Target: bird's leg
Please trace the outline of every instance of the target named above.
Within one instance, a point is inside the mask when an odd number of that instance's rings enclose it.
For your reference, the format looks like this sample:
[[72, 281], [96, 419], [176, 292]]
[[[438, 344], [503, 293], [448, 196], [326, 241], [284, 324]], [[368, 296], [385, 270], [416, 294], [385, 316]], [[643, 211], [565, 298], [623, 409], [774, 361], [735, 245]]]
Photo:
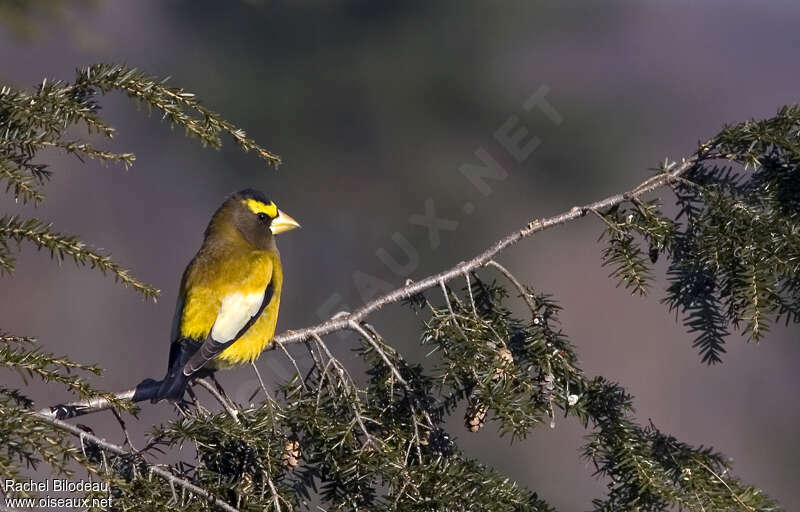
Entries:
[[[191, 386], [187, 386], [186, 390], [191, 400], [191, 404], [196, 407], [199, 407], [199, 403], [196, 395], [193, 390]], [[187, 404], [190, 402], [186, 402]]]
[[190, 384], [186, 389], [186, 393], [189, 395], [190, 401], [183, 398], [173, 403], [177, 410], [185, 417], [187, 417], [191, 407], [198, 409], [203, 409], [199, 402], [196, 395], [192, 388]]
[[192, 404], [185, 400], [181, 400], [173, 403], [178, 412], [184, 417], [188, 417], [189, 409]]

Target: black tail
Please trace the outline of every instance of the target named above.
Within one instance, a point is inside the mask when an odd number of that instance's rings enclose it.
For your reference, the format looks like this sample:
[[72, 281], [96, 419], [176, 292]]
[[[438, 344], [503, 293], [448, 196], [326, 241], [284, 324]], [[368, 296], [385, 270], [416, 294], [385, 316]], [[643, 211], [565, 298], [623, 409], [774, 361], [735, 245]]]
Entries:
[[197, 344], [181, 340], [173, 343], [170, 350], [169, 365], [167, 373], [164, 379], [162, 380], [158, 391], [151, 401], [155, 403], [163, 399], [175, 402], [182, 400], [190, 378], [186, 376], [183, 371], [185, 364], [197, 349]]

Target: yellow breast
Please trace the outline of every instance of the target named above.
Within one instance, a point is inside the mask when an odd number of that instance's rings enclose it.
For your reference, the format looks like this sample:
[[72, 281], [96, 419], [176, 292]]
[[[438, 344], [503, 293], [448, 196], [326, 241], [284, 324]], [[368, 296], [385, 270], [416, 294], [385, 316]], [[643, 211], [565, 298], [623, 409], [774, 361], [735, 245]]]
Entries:
[[242, 336], [205, 366], [216, 370], [254, 361], [269, 344], [274, 334], [279, 308], [282, 283], [282, 272], [278, 254], [261, 251], [253, 251], [248, 254], [233, 258], [228, 254], [223, 265], [205, 265], [201, 267], [215, 269], [214, 276], [187, 274], [185, 286], [186, 295], [181, 318], [180, 333], [182, 337], [200, 341], [206, 338], [213, 329], [225, 297], [263, 293], [269, 284], [272, 288], [272, 297], [256, 320]]
[[270, 283], [273, 289], [271, 300], [265, 307], [259, 317], [243, 335], [229, 347], [218, 355], [214, 362], [217, 368], [227, 368], [239, 364], [253, 362], [269, 344], [274, 336], [278, 315], [282, 283], [282, 274], [280, 262], [277, 255], [270, 255], [272, 266], [272, 274]]

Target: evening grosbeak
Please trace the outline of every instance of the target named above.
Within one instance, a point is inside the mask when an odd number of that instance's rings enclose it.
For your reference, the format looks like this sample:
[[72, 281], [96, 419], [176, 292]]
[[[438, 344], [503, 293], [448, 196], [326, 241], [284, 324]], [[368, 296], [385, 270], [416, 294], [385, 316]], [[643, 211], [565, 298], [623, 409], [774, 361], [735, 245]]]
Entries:
[[282, 285], [282, 268], [275, 235], [300, 227], [298, 223], [283, 212], [261, 192], [247, 188], [230, 196], [214, 214], [205, 232], [203, 243], [183, 274], [174, 320], [167, 373], [153, 401], [164, 399], [181, 401], [190, 378], [254, 361], [272, 340], [275, 331]]

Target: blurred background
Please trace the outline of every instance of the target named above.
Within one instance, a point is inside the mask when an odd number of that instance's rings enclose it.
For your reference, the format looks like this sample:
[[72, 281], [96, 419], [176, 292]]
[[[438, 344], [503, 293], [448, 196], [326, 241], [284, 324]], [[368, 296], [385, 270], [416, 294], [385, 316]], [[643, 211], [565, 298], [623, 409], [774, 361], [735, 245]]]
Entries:
[[[1, 212], [40, 217], [112, 253], [116, 260], [163, 291], [157, 304], [148, 303], [99, 274], [67, 263], [62, 270], [26, 245], [16, 275], [0, 279], [0, 326], [11, 333], [36, 336], [46, 349], [108, 369], [92, 382], [106, 390], [124, 390], [146, 377], [160, 378], [165, 370], [171, 320], [181, 272], [199, 246], [206, 223], [225, 195], [245, 187], [258, 187], [304, 226], [279, 238], [286, 276], [278, 330], [305, 327], [338, 310], [355, 308], [376, 293], [451, 266], [529, 221], [623, 190], [641, 181], [664, 158], [679, 159], [727, 123], [770, 116], [782, 105], [798, 101], [800, 6], [792, 2], [572, 2], [556, 6], [549, 2], [217, 1], [0, 1], [0, 81], [28, 89], [45, 77], [71, 81], [75, 68], [105, 61], [130, 65], [197, 93], [206, 105], [246, 130], [257, 142], [282, 156], [284, 163], [277, 172], [229, 142], [222, 151], [206, 150], [117, 93], [102, 99], [103, 114], [119, 131], [109, 149], [134, 152], [138, 159], [130, 171], [48, 154], [54, 175], [43, 207], [21, 207], [2, 197]], [[504, 253], [499, 260], [537, 290], [553, 294], [563, 304], [562, 327], [576, 345], [586, 373], [619, 381], [636, 399], [637, 415], [688, 443], [710, 445], [732, 457], [736, 474], [777, 498], [787, 510], [800, 510], [800, 471], [797, 328], [777, 329], [759, 346], [732, 336], [723, 365], [703, 366], [685, 330], [661, 304], [663, 278], [643, 300], [617, 288], [600, 264], [599, 222], [591, 217], [528, 239]], [[562, 510], [586, 510], [605, 488], [579, 454], [585, 431], [572, 420], [557, 419], [555, 430], [543, 425], [526, 441], [498, 440], [491, 425], [474, 435], [466, 431], [457, 413], [449, 427], [466, 453], [500, 469]], [[401, 306], [391, 306], [373, 319], [392, 343], [414, 362], [425, 358], [417, 343], [421, 319]], [[520, 163], [499, 146], [493, 134], [511, 117], [540, 142]], [[489, 181], [486, 196], [458, 170], [484, 149], [508, 171], [505, 179]], [[225, 390], [244, 403], [257, 385], [252, 371], [245, 368], [220, 375]], [[144, 406], [139, 420], [128, 423], [138, 440], [153, 425], [175, 417], [170, 405]], [[448, 225], [437, 246], [411, 217], [425, 213], [426, 201]], [[291, 375], [283, 355], [269, 351], [258, 363], [276, 381]], [[122, 437], [110, 413], [81, 419], [110, 440]], [[351, 335], [329, 338], [344, 361], [357, 368]], [[538, 108], [525, 110], [522, 103], [537, 91], [545, 96], [561, 123]], [[41, 407], [69, 398], [49, 387], [37, 386], [34, 394]], [[301, 346], [291, 351], [306, 368], [309, 360]], [[413, 249], [411, 261], [396, 240], [406, 240]], [[403, 269], [383, 263], [393, 258]]]

